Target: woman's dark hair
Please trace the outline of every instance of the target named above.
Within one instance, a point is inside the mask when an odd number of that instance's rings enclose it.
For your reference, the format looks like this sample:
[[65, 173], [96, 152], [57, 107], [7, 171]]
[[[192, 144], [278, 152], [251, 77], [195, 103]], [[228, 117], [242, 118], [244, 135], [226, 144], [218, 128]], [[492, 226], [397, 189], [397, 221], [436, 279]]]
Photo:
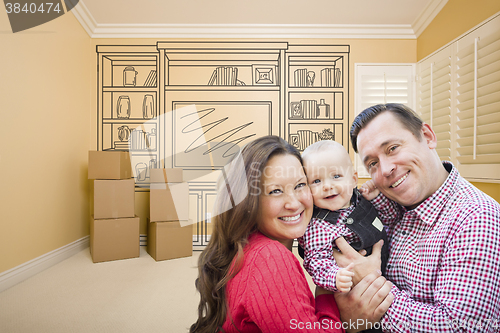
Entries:
[[[351, 141], [354, 151], [358, 153], [357, 140], [359, 132], [365, 127], [378, 115], [384, 112], [391, 112], [401, 123], [407, 129], [419, 140], [421, 139], [421, 131], [423, 122], [417, 114], [410, 108], [402, 104], [388, 103], [390, 104], [383, 104], [375, 105], [364, 110], [355, 118], [351, 126], [350, 133]], [[388, 128], [389, 128], [391, 124], [387, 124]]]
[[260, 185], [261, 177], [268, 162], [273, 156], [292, 154], [302, 163], [300, 152], [284, 140], [276, 136], [266, 136], [257, 139], [246, 145], [224, 168], [218, 183], [218, 192], [212, 219], [213, 229], [210, 241], [199, 257], [198, 265], [199, 275], [196, 281], [196, 287], [200, 294], [200, 302], [198, 308], [198, 320], [190, 327], [190, 332], [204, 332], [211, 333], [218, 332], [226, 320], [227, 315], [227, 304], [225, 292], [227, 283], [240, 270], [243, 263], [243, 249], [247, 242], [249, 235], [257, 230], [257, 218], [259, 211], [259, 197], [261, 189]]

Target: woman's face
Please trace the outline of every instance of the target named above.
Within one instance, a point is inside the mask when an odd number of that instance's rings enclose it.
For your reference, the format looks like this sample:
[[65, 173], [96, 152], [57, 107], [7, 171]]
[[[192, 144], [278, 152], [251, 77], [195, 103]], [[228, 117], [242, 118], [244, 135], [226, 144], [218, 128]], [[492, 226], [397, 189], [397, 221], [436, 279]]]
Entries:
[[301, 164], [297, 157], [288, 154], [273, 156], [268, 162], [263, 171], [261, 179], [261, 192], [259, 198], [259, 211], [257, 224], [260, 231], [270, 238], [279, 241], [286, 246], [289, 246], [294, 239], [303, 235], [308, 224], [312, 216], [313, 205], [311, 192], [307, 184], [307, 179]]

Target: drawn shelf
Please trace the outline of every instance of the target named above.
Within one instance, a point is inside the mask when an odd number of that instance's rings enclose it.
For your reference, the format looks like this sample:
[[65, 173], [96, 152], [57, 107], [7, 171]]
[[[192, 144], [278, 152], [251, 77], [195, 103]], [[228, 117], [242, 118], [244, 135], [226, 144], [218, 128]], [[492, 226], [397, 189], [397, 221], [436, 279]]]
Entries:
[[291, 88], [316, 88], [320, 87], [325, 88], [342, 88], [344, 83], [343, 76], [345, 75], [344, 56], [329, 56], [329, 57], [317, 55], [298, 55], [289, 57], [289, 63], [288, 67], [289, 71], [289, 79], [288, 86]]
[[289, 109], [288, 118], [290, 121], [295, 120], [344, 120], [343, 104], [344, 100], [343, 92], [337, 92], [325, 93], [321, 92], [307, 93], [302, 92], [300, 93], [289, 92], [288, 96], [289, 104]]
[[103, 87], [101, 91], [105, 93], [110, 92], [124, 92], [122, 93], [137, 92], [145, 93], [152, 92], [156, 92], [156, 87], [113, 87], [107, 86], [109, 87]]
[[317, 93], [330, 93], [342, 91], [344, 89], [340, 89], [332, 87], [291, 87], [287, 88], [288, 92], [301, 93], [312, 93], [310, 92]]
[[[159, 158], [159, 125], [156, 119], [158, 113], [158, 50], [153, 46], [97, 46], [98, 66], [98, 150], [130, 151], [132, 160], [140, 160], [137, 164], [141, 167], [146, 164], [148, 169], [155, 165]], [[139, 181], [144, 181], [144, 179], [135, 179]]]
[[102, 114], [103, 118], [116, 119], [142, 118], [145, 120], [151, 119], [157, 116], [156, 103], [157, 105], [157, 92], [153, 90], [141, 91], [129, 91], [117, 90], [119, 91], [107, 92], [103, 92], [101, 100], [103, 109]]
[[225, 65], [217, 66], [211, 65], [205, 66], [194, 63], [190, 67], [176, 65], [175, 61], [169, 60], [169, 66], [167, 86], [198, 86], [221, 87], [239, 87], [258, 86], [260, 87], [279, 86], [279, 75], [277, 75], [277, 70], [279, 66], [277, 58], [274, 60], [263, 64], [253, 61], [244, 65], [232, 66]]
[[315, 123], [290, 123], [288, 129], [290, 134], [289, 139], [291, 144], [301, 151], [303, 151], [306, 147], [315, 142], [322, 140], [333, 140], [343, 144], [344, 128], [344, 123]]
[[250, 85], [240, 86], [225, 86], [219, 85], [221, 86], [211, 85], [165, 85], [165, 91], [264, 91], [280, 91], [280, 86], [254, 86]]
[[321, 140], [334, 140], [348, 147], [347, 133], [348, 123], [348, 108], [349, 46], [345, 45], [290, 45], [286, 55], [287, 81], [285, 99], [286, 116], [285, 137], [301, 151], [314, 142]]
[[282, 51], [288, 47], [287, 43], [273, 43], [269, 42], [261, 43], [235, 43], [231, 42], [223, 43], [202, 42], [195, 43], [158, 42], [158, 49], [165, 54], [165, 86], [202, 87], [210, 86], [217, 90], [224, 89], [232, 89], [251, 86], [266, 87], [277, 87], [281, 85]]

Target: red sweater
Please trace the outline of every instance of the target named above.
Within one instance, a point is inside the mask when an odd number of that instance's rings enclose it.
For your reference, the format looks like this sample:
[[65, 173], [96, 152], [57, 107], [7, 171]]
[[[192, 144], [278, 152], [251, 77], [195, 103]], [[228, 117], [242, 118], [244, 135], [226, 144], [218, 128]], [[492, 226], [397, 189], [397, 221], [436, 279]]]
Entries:
[[226, 288], [226, 293], [228, 304], [228, 316], [223, 326], [224, 332], [269, 332], [273, 333], [292, 332], [343, 332], [338, 309], [332, 294], [320, 295], [315, 299], [310, 289], [302, 268], [299, 262], [292, 252], [280, 243], [270, 239], [259, 232], [251, 235], [248, 243], [244, 250], [244, 263], [240, 272], [229, 281]]

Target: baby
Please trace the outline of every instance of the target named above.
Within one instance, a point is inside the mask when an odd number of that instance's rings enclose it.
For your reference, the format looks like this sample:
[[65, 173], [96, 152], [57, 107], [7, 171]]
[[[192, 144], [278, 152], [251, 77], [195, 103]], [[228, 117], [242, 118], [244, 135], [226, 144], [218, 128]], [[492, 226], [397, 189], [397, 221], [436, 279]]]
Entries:
[[326, 140], [314, 143], [305, 149], [302, 155], [305, 169], [315, 206], [312, 219], [307, 228], [304, 236], [299, 239], [299, 253], [304, 252], [304, 267], [312, 277], [315, 284], [330, 291], [348, 292], [353, 284], [353, 263], [345, 268], [340, 268], [333, 258], [332, 253], [335, 246], [335, 239], [342, 237], [357, 250], [365, 249], [370, 255], [372, 246], [380, 240], [384, 238], [384, 245], [382, 251], [382, 271], [384, 271], [388, 256], [387, 243], [387, 235], [375, 209], [368, 200], [375, 198], [380, 192], [373, 188], [363, 191], [363, 197], [356, 188], [358, 178], [348, 154], [344, 147], [335, 141]]

